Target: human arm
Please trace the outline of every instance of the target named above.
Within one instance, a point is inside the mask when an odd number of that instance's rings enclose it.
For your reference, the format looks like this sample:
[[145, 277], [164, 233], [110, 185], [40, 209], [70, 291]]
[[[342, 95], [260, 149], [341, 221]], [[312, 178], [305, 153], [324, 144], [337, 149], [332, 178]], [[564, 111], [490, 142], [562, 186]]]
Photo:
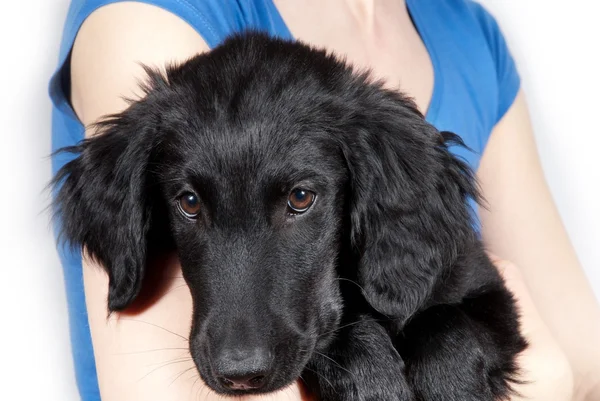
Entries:
[[[163, 262], [157, 282], [162, 284], [159, 293], [155, 293], [143, 306], [138, 305], [126, 313], [116, 313], [107, 318], [106, 302], [108, 289], [108, 278], [99, 265], [84, 258], [83, 267], [86, 301], [101, 394], [103, 401], [129, 400], [158, 400], [162, 401], [196, 399], [198, 395], [208, 400], [221, 398], [210, 391], [198, 377], [194, 365], [189, 358], [186, 338], [190, 330], [191, 299], [176, 260], [170, 259]], [[77, 36], [71, 58], [71, 103], [80, 119], [86, 127], [105, 115], [122, 111], [127, 105], [123, 98], [135, 98], [140, 94], [138, 83], [144, 79], [145, 74], [139, 63], [159, 67], [171, 62], [181, 62], [209, 48], [199, 34], [179, 18], [159, 8], [139, 3], [118, 3], [100, 8], [87, 18]], [[298, 386], [293, 386], [278, 394], [261, 398], [273, 400], [300, 400]], [[85, 135], [94, 134], [90, 129]]]
[[480, 210], [483, 236], [487, 248], [496, 255], [517, 265], [537, 310], [554, 339], [566, 355], [568, 366], [560, 359], [548, 359], [539, 363], [540, 389], [545, 382], [552, 388], [560, 387], [559, 392], [572, 385], [573, 400], [600, 400], [600, 309], [583, 272], [559, 216], [546, 183], [537, 153], [525, 98], [521, 91], [511, 107], [493, 131], [478, 170], [478, 176], [488, 208]]

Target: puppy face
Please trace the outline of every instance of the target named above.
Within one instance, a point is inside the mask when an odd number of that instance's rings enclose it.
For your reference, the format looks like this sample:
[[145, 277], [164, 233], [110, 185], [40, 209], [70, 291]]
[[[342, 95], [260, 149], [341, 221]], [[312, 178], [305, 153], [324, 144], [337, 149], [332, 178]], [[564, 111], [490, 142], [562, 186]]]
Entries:
[[[189, 347], [203, 380], [217, 392], [228, 394], [269, 392], [295, 381], [316, 351], [326, 349], [341, 321], [362, 303], [401, 324], [430, 300], [439, 280], [473, 234], [466, 201], [477, 193], [469, 169], [449, 153], [447, 143], [458, 139], [450, 133], [441, 134], [427, 124], [411, 102], [397, 92], [387, 91], [324, 52], [301, 45], [253, 34], [230, 39], [209, 53], [167, 70], [166, 77], [150, 70], [145, 97], [120, 114], [108, 117], [97, 125], [102, 134], [65, 150], [79, 154], [56, 175], [56, 204], [66, 239], [83, 247], [104, 265], [110, 279], [108, 309], [124, 310], [139, 293], [148, 259], [161, 249], [177, 251], [195, 306]], [[342, 299], [339, 278], [354, 280], [362, 292]], [[436, 303], [445, 300], [438, 293]]]
[[290, 123], [294, 116], [287, 114], [286, 119], [267, 111], [249, 119], [238, 122], [225, 119], [202, 120], [190, 109], [190, 117], [199, 122], [200, 131], [185, 129], [171, 132], [165, 140], [163, 154], [157, 162], [160, 191], [168, 207], [170, 228], [180, 259], [184, 275], [194, 299], [194, 313], [190, 345], [193, 357], [205, 381], [214, 389], [225, 391], [273, 390], [287, 384], [299, 375], [315, 348], [323, 350], [338, 322], [341, 312], [341, 302], [336, 279], [336, 264], [342, 238], [342, 224], [346, 171], [340, 154], [336, 154], [333, 147], [297, 122]]

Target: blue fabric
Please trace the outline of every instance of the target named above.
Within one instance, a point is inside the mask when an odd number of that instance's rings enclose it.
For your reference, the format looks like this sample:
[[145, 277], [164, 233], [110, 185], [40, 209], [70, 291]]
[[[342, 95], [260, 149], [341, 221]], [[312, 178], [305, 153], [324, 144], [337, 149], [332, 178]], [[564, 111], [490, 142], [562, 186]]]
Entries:
[[[452, 149], [476, 170], [492, 129], [512, 104], [520, 86], [519, 76], [504, 39], [494, 18], [480, 4], [467, 0], [406, 0], [408, 9], [433, 62], [435, 79], [433, 94], [426, 118], [439, 129], [458, 133], [472, 150]], [[229, 34], [248, 28], [259, 29], [284, 38], [293, 38], [271, 0], [143, 0], [142, 2], [161, 7], [182, 18], [200, 34], [211, 48], [216, 46]], [[66, 247], [59, 247], [59, 254], [63, 265], [69, 309], [70, 333], [77, 381], [83, 401], [100, 401], [93, 351], [87, 317], [83, 285], [81, 254]], [[64, 29], [58, 67], [50, 82], [49, 91], [53, 103], [52, 140], [53, 150], [76, 143], [84, 137], [84, 129], [68, 102], [69, 74], [68, 58], [76, 35], [84, 20], [97, 8], [122, 0], [72, 0]], [[75, 156], [70, 155], [58, 155], [53, 158], [53, 173]]]

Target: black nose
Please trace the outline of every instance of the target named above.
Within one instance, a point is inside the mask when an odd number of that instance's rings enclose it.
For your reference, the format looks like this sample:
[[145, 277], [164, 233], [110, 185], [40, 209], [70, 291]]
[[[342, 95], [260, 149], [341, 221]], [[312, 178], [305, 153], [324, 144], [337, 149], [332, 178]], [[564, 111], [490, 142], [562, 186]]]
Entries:
[[215, 361], [214, 367], [215, 375], [223, 386], [232, 390], [249, 390], [258, 389], [264, 386], [268, 379], [270, 371], [270, 355], [268, 351], [260, 348], [254, 348], [250, 349], [227, 349], [222, 351]]

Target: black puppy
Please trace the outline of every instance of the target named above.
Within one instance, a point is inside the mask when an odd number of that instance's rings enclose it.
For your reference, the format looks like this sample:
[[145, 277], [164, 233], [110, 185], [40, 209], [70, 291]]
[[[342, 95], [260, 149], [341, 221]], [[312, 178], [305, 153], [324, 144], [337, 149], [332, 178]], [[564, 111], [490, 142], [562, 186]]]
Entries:
[[176, 251], [195, 304], [189, 348], [203, 380], [216, 392], [235, 395], [268, 392], [287, 386], [301, 375], [323, 401], [362, 400], [497, 400], [507, 398], [516, 379], [516, 355], [525, 348], [513, 299], [487, 256], [473, 228], [467, 200], [478, 196], [471, 170], [448, 151], [448, 146], [461, 140], [428, 124], [409, 99], [357, 73], [331, 55], [298, 43], [271, 39], [259, 33], [233, 37], [212, 51], [167, 70], [166, 77], [150, 70], [144, 98], [131, 104], [125, 112], [107, 118], [98, 124], [101, 134], [65, 150], [79, 154], [56, 175], [56, 204], [66, 239], [87, 249], [105, 267], [110, 279], [108, 307], [112, 311], [126, 309], [140, 291], [148, 260], [161, 252]]

